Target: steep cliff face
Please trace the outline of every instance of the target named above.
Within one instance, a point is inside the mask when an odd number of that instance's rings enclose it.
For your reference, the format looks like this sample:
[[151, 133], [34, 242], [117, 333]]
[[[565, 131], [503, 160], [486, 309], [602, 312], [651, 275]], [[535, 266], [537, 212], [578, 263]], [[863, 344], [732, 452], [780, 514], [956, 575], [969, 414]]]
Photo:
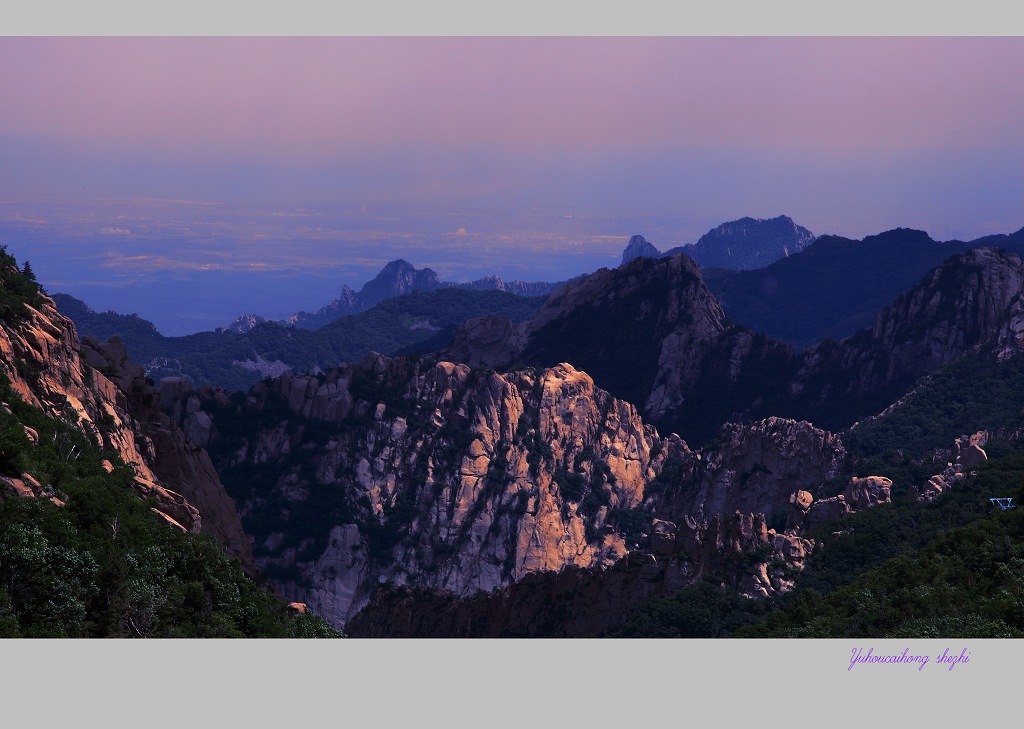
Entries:
[[205, 452], [187, 443], [182, 434], [152, 400], [155, 392], [145, 381], [141, 367], [132, 364], [118, 341], [105, 345], [91, 339], [80, 345], [73, 322], [58, 312], [52, 299], [42, 296], [39, 308], [27, 307], [27, 316], [19, 322], [5, 322], [0, 329], [0, 369], [10, 379], [12, 389], [19, 397], [50, 416], [70, 422], [134, 468], [137, 475], [135, 486], [141, 497], [156, 497], [162, 516], [186, 530], [211, 532], [250, 572], [256, 567], [237, 514]]
[[[591, 378], [568, 365], [501, 375], [460, 365], [374, 356], [357, 365], [346, 365], [322, 377], [283, 377], [226, 407], [211, 405], [215, 436], [211, 442], [224, 480], [232, 488], [255, 539], [258, 562], [287, 595], [340, 623], [368, 600], [369, 589], [379, 583], [432, 585], [460, 594], [494, 590], [533, 572], [577, 566], [608, 565], [628, 553], [624, 523], [638, 515], [646, 485], [669, 455], [685, 456], [689, 449], [677, 438], [664, 439], [640, 419], [634, 407], [595, 388]], [[254, 484], [252, 477], [259, 469], [268, 480]]]
[[535, 573], [494, 593], [480, 594], [461, 599], [450, 593], [428, 588], [380, 587], [367, 606], [349, 621], [345, 630], [353, 637], [589, 637], [605, 635], [619, 628], [648, 600], [669, 595], [713, 573], [752, 598], [784, 592], [792, 587], [792, 576], [800, 570], [813, 547], [813, 542], [767, 529], [762, 516], [735, 514], [725, 520], [715, 516], [709, 523], [688, 519], [677, 529], [671, 524], [654, 552], [633, 552], [605, 570], [570, 567], [560, 572]]
[[124, 461], [134, 466], [141, 477], [151, 479], [156, 478], [144, 456], [145, 444], [138, 439], [126, 411], [127, 399], [114, 382], [82, 361], [78, 339], [73, 323], [58, 312], [52, 300], [44, 297], [39, 309], [29, 306], [27, 319], [16, 324], [7, 322], [0, 328], [0, 369], [10, 379], [12, 389], [24, 401], [39, 408], [49, 416], [75, 421], [84, 432], [96, 434], [104, 447], [117, 452]]
[[[240, 518], [234, 504], [223, 487], [208, 454], [199, 444], [192, 442], [174, 420], [162, 410], [161, 394], [157, 388], [147, 383], [142, 367], [129, 360], [124, 345], [116, 339], [103, 344], [90, 336], [82, 340], [81, 351], [84, 358], [97, 369], [110, 374], [124, 398], [127, 411], [131, 413], [133, 427], [145, 448], [145, 454], [155, 479], [170, 484], [203, 514], [203, 530], [214, 536], [232, 556], [238, 557], [246, 571], [253, 575], [255, 565], [249, 541], [242, 527]], [[197, 417], [184, 420], [184, 426], [193, 432], [198, 428]]]
[[873, 326], [839, 342], [826, 341], [807, 350], [799, 359], [799, 369], [786, 386], [795, 408], [807, 413], [823, 413], [819, 419], [826, 427], [847, 426], [858, 418], [882, 411], [907, 392], [914, 382], [971, 350], [981, 350], [1004, 359], [1021, 349], [1023, 327], [1021, 295], [1024, 290], [1024, 262], [1014, 254], [995, 249], [980, 248], [953, 257], [880, 312]]
[[715, 440], [702, 453], [699, 478], [691, 490], [681, 490], [672, 496], [670, 511], [678, 515], [727, 515], [737, 512], [763, 515], [772, 523], [779, 522], [780, 529], [790, 511], [792, 493], [810, 489], [839, 477], [846, 453], [839, 436], [814, 427], [810, 423], [774, 418], [746, 425], [728, 423], [723, 426]]
[[684, 255], [665, 259], [637, 258], [613, 270], [603, 269], [563, 286], [551, 295], [533, 319], [518, 325], [494, 316], [468, 321], [440, 357], [475, 365], [505, 367], [516, 362], [545, 367], [564, 360], [590, 374], [598, 384], [630, 402], [646, 403], [665, 367], [671, 368], [674, 387], [686, 391], [701, 370], [704, 358], [718, 338], [732, 327], [717, 301], [705, 287], [696, 264]]

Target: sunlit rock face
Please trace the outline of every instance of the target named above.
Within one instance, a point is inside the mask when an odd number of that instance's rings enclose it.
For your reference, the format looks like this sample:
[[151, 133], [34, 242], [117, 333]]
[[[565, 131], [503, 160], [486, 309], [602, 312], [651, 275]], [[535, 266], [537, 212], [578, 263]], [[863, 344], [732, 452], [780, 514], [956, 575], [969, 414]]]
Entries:
[[[340, 627], [366, 604], [379, 585], [431, 587], [462, 596], [499, 590], [536, 573], [559, 572], [571, 567], [606, 570], [633, 552], [650, 550], [656, 522], [662, 543], [677, 538], [663, 526], [692, 516], [700, 526], [702, 549], [699, 565], [673, 571], [681, 581], [699, 579], [706, 565], [719, 564], [716, 553], [768, 543], [765, 534], [725, 545], [720, 536], [734, 513], [771, 510], [788, 501], [794, 480], [810, 488], [826, 478], [843, 452], [838, 439], [805, 423], [775, 419], [746, 428], [731, 425], [718, 449], [694, 452], [675, 433], [663, 437], [640, 417], [634, 406], [596, 387], [592, 378], [569, 364], [499, 373], [450, 362], [373, 356], [317, 376], [284, 376], [233, 398], [228, 406], [208, 404], [213, 424], [211, 445], [222, 477], [237, 500], [254, 542], [257, 562], [286, 598], [304, 603]], [[756, 480], [741, 478], [757, 462]]]
[[116, 338], [105, 344], [88, 337], [80, 344], [73, 322], [58, 311], [52, 299], [44, 296], [39, 310], [29, 307], [26, 321], [0, 327], [0, 368], [11, 381], [12, 388], [19, 397], [51, 416], [71, 422], [101, 446], [115, 452], [136, 471], [135, 487], [142, 498], [155, 497], [158, 511], [169, 524], [188, 531], [208, 531], [251, 572], [256, 571], [250, 545], [233, 504], [223, 488], [206, 452], [188, 442], [176, 424], [160, 410], [159, 393], [145, 380], [142, 368], [131, 362], [123, 344]]
[[212, 443], [227, 483], [242, 486], [239, 476], [257, 466], [274, 475], [265, 492], [238, 500], [243, 515], [270, 520], [265, 509], [317, 511], [326, 507], [317, 500], [334, 501], [334, 518], [320, 530], [290, 523], [287, 517], [266, 531], [253, 533], [258, 562], [282, 591], [339, 624], [364, 604], [377, 584], [427, 584], [462, 594], [495, 590], [532, 572], [610, 565], [630, 551], [615, 521], [641, 508], [645, 487], [667, 457], [689, 452], [680, 439], [665, 439], [640, 419], [634, 407], [594, 387], [592, 378], [568, 365], [503, 374], [474, 370], [465, 365], [372, 356], [357, 365], [346, 365], [322, 376], [287, 376], [253, 389], [236, 410], [212, 410], [214, 434], [235, 418], [255, 418], [273, 411], [251, 434], [219, 450], [217, 434]]

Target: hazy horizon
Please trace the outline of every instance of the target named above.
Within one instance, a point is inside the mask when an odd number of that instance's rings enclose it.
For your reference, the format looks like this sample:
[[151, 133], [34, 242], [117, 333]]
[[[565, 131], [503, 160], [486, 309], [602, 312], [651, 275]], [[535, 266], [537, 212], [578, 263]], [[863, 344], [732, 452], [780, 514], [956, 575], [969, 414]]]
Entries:
[[[938, 240], [967, 240], [1024, 227], [1024, 38], [1014, 37], [404, 37], [97, 37], [0, 37], [0, 93], [6, 101], [0, 116], [0, 235], [19, 260], [30, 259], [47, 288], [79, 295], [94, 307], [174, 320], [160, 327], [166, 334], [228, 321], [260, 304], [269, 318], [324, 306], [346, 284], [357, 289], [389, 260], [402, 257], [451, 281], [489, 274], [528, 280], [559, 280], [615, 263], [630, 234], [643, 234], [662, 250], [692, 242], [715, 225], [742, 217], [767, 218], [785, 214], [815, 233], [859, 238], [899, 227], [920, 228]], [[160, 213], [146, 222], [132, 200], [144, 199]], [[319, 224], [294, 217], [297, 210], [316, 213]], [[193, 201], [175, 211], [159, 200]], [[274, 295], [258, 294], [276, 274]], [[178, 220], [184, 208], [205, 213]], [[275, 228], [275, 211], [289, 219]]]

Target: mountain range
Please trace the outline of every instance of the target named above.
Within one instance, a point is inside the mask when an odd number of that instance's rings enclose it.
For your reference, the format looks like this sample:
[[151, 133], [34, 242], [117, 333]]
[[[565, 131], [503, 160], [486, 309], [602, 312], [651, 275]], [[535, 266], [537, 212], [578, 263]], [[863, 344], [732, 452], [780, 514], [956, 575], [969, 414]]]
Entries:
[[[314, 313], [298, 312], [283, 322], [300, 328], [315, 330], [341, 317], [365, 311], [385, 300], [412, 293], [427, 292], [445, 288], [455, 288], [473, 291], [499, 291], [526, 297], [546, 296], [561, 283], [534, 282], [530, 283], [518, 280], [505, 283], [499, 276], [488, 276], [466, 283], [442, 282], [436, 273], [430, 268], [417, 269], [407, 261], [399, 259], [385, 265], [375, 278], [365, 283], [358, 292], [345, 285], [340, 296]], [[239, 325], [252, 320], [250, 314], [232, 323], [231, 328], [244, 332], [245, 328]]]
[[[937, 243], [918, 231], [899, 229], [858, 241], [825, 236], [757, 270], [720, 272], [683, 253], [661, 256], [633, 238], [630, 261], [568, 281], [543, 299], [446, 288], [394, 297], [314, 331], [266, 322], [241, 335], [224, 329], [202, 335], [197, 362], [225, 341], [273, 354], [289, 368], [244, 388], [175, 376], [147, 378], [127, 337], [102, 343], [58, 309], [76, 302], [48, 298], [6, 259], [0, 363], [9, 383], [1, 453], [6, 495], [0, 505], [0, 528], [14, 528], [30, 500], [44, 520], [81, 508], [99, 471], [59, 472], [34, 456], [58, 421], [95, 443], [88, 461], [124, 475], [126, 492], [150, 499], [153, 523], [182, 534], [206, 533], [237, 561], [240, 585], [265, 583], [281, 601], [351, 636], [508, 637], [630, 636], [1005, 637], [1024, 635], [1024, 586], [1009, 566], [1024, 558], [1024, 517], [994, 507], [991, 498], [1024, 498], [1024, 262], [1014, 251], [1024, 232], [967, 243]], [[345, 329], [365, 341], [386, 309], [406, 327], [427, 320], [431, 336], [304, 369], [284, 362], [302, 341], [319, 348]], [[0, 628], [32, 635], [45, 599], [16, 562], [1, 562], [21, 591], [0, 594]], [[777, 306], [777, 323], [804, 304], [780, 289], [806, 291], [820, 315], [796, 330], [804, 340], [785, 341], [733, 315]], [[114, 604], [97, 594], [83, 600], [131, 635], [130, 619], [154, 607], [136, 597]], [[139, 318], [98, 315], [85, 309], [76, 315], [143, 341], [156, 333]], [[807, 333], [848, 328], [870, 314], [867, 324], [836, 339]], [[96, 505], [90, 518], [109, 532], [114, 516]], [[177, 611], [151, 623], [156, 635], [172, 631]], [[280, 335], [279, 349], [259, 350], [255, 342]], [[416, 270], [407, 264], [389, 273], [413, 282]], [[436, 310], [450, 307], [443, 330]]]
[[59, 307], [70, 315], [83, 335], [105, 340], [115, 336], [126, 346], [133, 359], [143, 364], [146, 375], [155, 382], [165, 377], [184, 377], [198, 384], [210, 383], [231, 389], [246, 389], [264, 378], [288, 372], [322, 372], [341, 362], [360, 359], [371, 351], [394, 353], [435, 348], [447, 341], [464, 319], [489, 313], [506, 315], [518, 321], [532, 314], [544, 299], [522, 297], [498, 291], [475, 291], [448, 288], [387, 299], [362, 313], [337, 318], [316, 331], [270, 321], [254, 322], [252, 327], [236, 327], [175, 337], [163, 337], [151, 323], [136, 316], [94, 312], [84, 302], [64, 294], [53, 295]]

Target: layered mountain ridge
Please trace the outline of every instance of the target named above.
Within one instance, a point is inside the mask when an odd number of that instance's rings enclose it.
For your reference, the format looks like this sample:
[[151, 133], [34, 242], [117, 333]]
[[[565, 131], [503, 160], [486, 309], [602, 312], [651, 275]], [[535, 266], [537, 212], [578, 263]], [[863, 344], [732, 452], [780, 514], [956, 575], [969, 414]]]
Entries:
[[461, 283], [445, 282], [430, 268], [417, 269], [408, 261], [397, 259], [386, 264], [378, 274], [357, 292], [344, 284], [341, 295], [314, 313], [299, 312], [289, 317], [285, 323], [301, 328], [315, 330], [345, 316], [365, 311], [385, 300], [412, 293], [433, 291], [444, 288], [456, 288], [474, 291], [500, 291], [527, 297], [546, 296], [562, 283], [512, 281], [506, 282], [496, 275], [485, 276], [474, 281]]
[[810, 420], [836, 430], [884, 409], [914, 381], [978, 345], [998, 339], [1000, 351], [1015, 352], [1020, 346], [1018, 332], [1021, 258], [1005, 251], [983, 248], [956, 255], [879, 313], [873, 326], [841, 341], [826, 340], [802, 352], [732, 323], [705, 284], [695, 263], [684, 255], [658, 260], [638, 258], [613, 270], [605, 269], [563, 287], [547, 300], [535, 317], [517, 325], [492, 316], [467, 322], [439, 356], [497, 368], [517, 364], [544, 366], [556, 361], [570, 361], [590, 373], [603, 388], [642, 405], [642, 412], [654, 423], [702, 441], [723, 422], [778, 416]]
[[[448, 346], [428, 357], [369, 356], [316, 374], [285, 373], [242, 394], [166, 378], [157, 390], [128, 358], [123, 344], [86, 338], [76, 352], [74, 327], [46, 302], [27, 328], [0, 342], [13, 387], [57, 415], [71, 409], [160, 487], [221, 480], [235, 504], [214, 489], [185, 496], [199, 517], [191, 526], [213, 530], [226, 545], [252, 539], [252, 560], [279, 591], [357, 635], [591, 635], [620, 624], [646, 601], [707, 580], [749, 597], [774, 597], [791, 591], [816, 544], [806, 530], [890, 500], [891, 478], [852, 478], [847, 448], [837, 431], [888, 408], [922, 377], [966, 356], [1011, 363], [1024, 346], [1024, 261], [1003, 249], [979, 248], [952, 256], [878, 313], [872, 326], [841, 340], [826, 340], [802, 351], [733, 323], [689, 256], [636, 259], [565, 284], [524, 322], [493, 316], [466, 321]], [[929, 499], [963, 483], [988, 435], [966, 433], [958, 442], [957, 456], [917, 496]]]

